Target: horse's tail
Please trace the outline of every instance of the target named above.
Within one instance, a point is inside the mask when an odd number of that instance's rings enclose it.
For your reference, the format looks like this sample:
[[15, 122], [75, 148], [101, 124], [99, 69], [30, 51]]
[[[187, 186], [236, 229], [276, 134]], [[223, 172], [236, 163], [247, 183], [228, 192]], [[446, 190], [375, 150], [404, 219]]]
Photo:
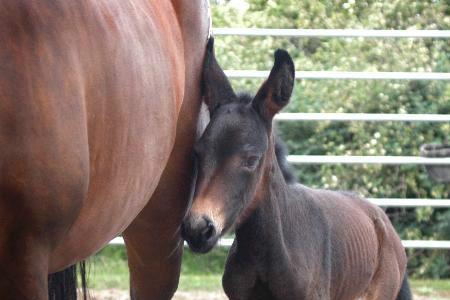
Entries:
[[85, 260], [77, 264], [80, 266], [73, 265], [59, 272], [53, 273], [48, 276], [48, 288], [49, 300], [77, 300], [78, 279], [78, 275], [81, 280], [81, 288], [83, 295], [83, 299], [86, 300], [87, 298], [86, 268]]
[[404, 276], [401, 288], [397, 297], [396, 300], [412, 300], [412, 294], [410, 288], [407, 274], [404, 275], [406, 276]]

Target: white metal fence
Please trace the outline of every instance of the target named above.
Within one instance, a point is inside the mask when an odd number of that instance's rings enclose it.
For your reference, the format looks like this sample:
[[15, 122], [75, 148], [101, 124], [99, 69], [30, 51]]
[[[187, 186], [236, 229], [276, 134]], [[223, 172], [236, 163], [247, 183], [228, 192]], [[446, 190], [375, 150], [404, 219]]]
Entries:
[[280, 113], [274, 118], [279, 121], [355, 121], [378, 122], [450, 122], [450, 115], [444, 114], [385, 114], [381, 113], [377, 114], [365, 113]]
[[[229, 35], [246, 36], [304, 37], [341, 38], [429, 38], [450, 39], [450, 30], [371, 30], [349, 29], [267, 29], [245, 28], [215, 28], [213, 32], [215, 36]], [[349, 121], [382, 122], [390, 121], [399, 122], [450, 122], [450, 115], [438, 114], [374, 114], [352, 113], [283, 113], [276, 117], [278, 121]], [[380, 164], [401, 165], [405, 164], [428, 165], [450, 165], [450, 158], [430, 158], [407, 156], [331, 156], [291, 155], [287, 159], [294, 164]], [[450, 73], [420, 72], [347, 72], [325, 71], [296, 71], [296, 79], [308, 79], [397, 80], [441, 80], [450, 81]], [[391, 207], [423, 207], [450, 208], [450, 199], [410, 199], [388, 198], [368, 198], [371, 202], [380, 206]], [[450, 249], [450, 241], [414, 240], [403, 240], [403, 245], [408, 248], [437, 249]], [[240, 70], [224, 70], [228, 77], [235, 78], [266, 78], [270, 71]], [[218, 245], [230, 247], [233, 239], [222, 239]], [[119, 237], [111, 241], [111, 245], [123, 245], [123, 239]]]
[[[335, 79], [358, 80], [450, 80], [450, 73], [428, 72], [359, 72], [337, 71], [295, 71], [295, 79]], [[267, 78], [269, 74], [269, 71], [241, 70], [225, 70], [225, 74], [230, 78]]]
[[450, 39], [450, 30], [385, 30], [351, 29], [275, 29], [253, 28], [213, 28], [213, 35], [218, 36], [224, 35], [243, 36], [255, 36], [296, 37], [319, 37], [360, 38], [435, 38]]
[[[404, 247], [408, 248], [431, 249], [450, 249], [450, 241], [441, 241], [421, 240], [402, 240]], [[233, 242], [233, 238], [226, 238], [219, 240], [218, 245], [221, 247], [230, 247]], [[122, 237], [117, 237], [110, 241], [109, 245], [115, 245], [122, 246], [124, 245], [124, 241]], [[184, 245], [187, 246], [186, 242]]]

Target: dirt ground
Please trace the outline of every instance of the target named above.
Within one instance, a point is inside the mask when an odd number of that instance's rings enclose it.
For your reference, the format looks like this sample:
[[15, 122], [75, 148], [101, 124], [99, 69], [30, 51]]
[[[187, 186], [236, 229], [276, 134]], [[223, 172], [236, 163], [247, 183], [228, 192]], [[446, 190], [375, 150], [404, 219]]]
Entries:
[[[212, 292], [201, 292], [197, 291], [193, 292], [178, 291], [173, 299], [174, 300], [227, 300], [226, 296], [222, 293]], [[128, 291], [112, 289], [108, 290], [96, 291], [90, 291], [90, 300], [129, 300]], [[415, 295], [413, 300], [444, 300], [447, 298], [436, 298], [435, 296], [431, 297], [419, 296]]]
[[[225, 300], [227, 299], [225, 295], [220, 293], [204, 292], [195, 291], [191, 292], [178, 291], [173, 299], [174, 300]], [[122, 290], [110, 289], [111, 290], [91, 291], [89, 292], [90, 296], [89, 300], [128, 300], [130, 299], [127, 291]]]

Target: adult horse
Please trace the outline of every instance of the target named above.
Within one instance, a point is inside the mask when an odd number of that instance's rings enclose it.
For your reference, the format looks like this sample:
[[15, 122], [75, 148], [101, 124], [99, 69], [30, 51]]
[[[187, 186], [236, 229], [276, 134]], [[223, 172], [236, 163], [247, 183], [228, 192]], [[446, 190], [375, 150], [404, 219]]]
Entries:
[[194, 138], [200, 103], [200, 74], [209, 28], [208, 4], [206, 0], [174, 0], [170, 1], [134, 0], [81, 0], [75, 1], [53, 0], [32, 1], [20, 0], [0, 0], [0, 299], [47, 299], [47, 275], [63, 269], [95, 253], [119, 233], [124, 232], [131, 275], [131, 291], [133, 299], [169, 299], [177, 286], [182, 248], [179, 228], [188, 200], [191, 169], [190, 151]]

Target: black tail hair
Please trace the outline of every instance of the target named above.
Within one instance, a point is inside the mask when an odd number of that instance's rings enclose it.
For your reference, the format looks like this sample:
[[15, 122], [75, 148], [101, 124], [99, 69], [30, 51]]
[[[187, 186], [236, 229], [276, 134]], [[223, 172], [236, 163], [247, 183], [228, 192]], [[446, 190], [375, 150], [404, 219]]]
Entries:
[[404, 275], [406, 276], [404, 276], [401, 288], [397, 297], [396, 300], [412, 300], [412, 294], [410, 288], [407, 274]]
[[59, 272], [53, 273], [48, 276], [48, 288], [49, 300], [77, 300], [78, 276], [78, 272], [81, 280], [81, 288], [83, 295], [83, 299], [87, 300], [87, 291], [86, 268], [86, 261], [81, 261], [78, 265], [73, 265]]

